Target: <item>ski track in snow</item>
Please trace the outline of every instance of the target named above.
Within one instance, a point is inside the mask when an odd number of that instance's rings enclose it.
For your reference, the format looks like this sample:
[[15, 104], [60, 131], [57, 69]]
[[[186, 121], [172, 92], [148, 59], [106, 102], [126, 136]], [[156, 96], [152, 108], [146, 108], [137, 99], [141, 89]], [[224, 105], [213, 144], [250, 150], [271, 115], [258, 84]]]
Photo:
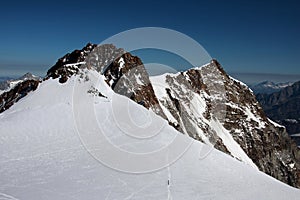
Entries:
[[5, 194], [0, 192], [0, 200], [20, 200], [10, 195]]

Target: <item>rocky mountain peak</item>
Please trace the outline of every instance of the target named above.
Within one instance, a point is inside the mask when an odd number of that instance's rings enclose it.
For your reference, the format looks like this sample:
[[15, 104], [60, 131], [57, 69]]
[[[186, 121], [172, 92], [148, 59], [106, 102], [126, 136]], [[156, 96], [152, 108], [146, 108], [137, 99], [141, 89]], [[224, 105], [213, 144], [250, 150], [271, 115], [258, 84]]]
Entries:
[[35, 76], [29, 72], [28, 72], [21, 77], [19, 79], [23, 80], [28, 79], [34, 79], [39, 78]]
[[[64, 83], [73, 75], [78, 73], [81, 68], [94, 69], [103, 75], [107, 84], [117, 93], [126, 96], [141, 105], [152, 110], [165, 119], [177, 130], [199, 141], [209, 144], [222, 151], [284, 182], [296, 187], [300, 187], [300, 154], [295, 144], [291, 141], [284, 128], [269, 120], [264, 113], [251, 90], [244, 84], [232, 78], [227, 74], [218, 61], [214, 59], [206, 65], [175, 74], [167, 74], [150, 78], [140, 58], [132, 55], [128, 52], [111, 44], [101, 45], [87, 44], [83, 49], [74, 51], [59, 59], [55, 65], [48, 70], [46, 78], [58, 78], [60, 83]], [[18, 94], [27, 88], [35, 89], [37, 85], [24, 85], [11, 93]], [[14, 100], [23, 97], [7, 94], [5, 102], [12, 96]]]
[[158, 103], [157, 97], [155, 95], [147, 72], [140, 58], [134, 56], [130, 53], [125, 51], [124, 49], [118, 48], [111, 44], [103, 44], [105, 45], [100, 45], [93, 49], [86, 60], [85, 67], [90, 68], [94, 68], [100, 73], [104, 75], [106, 79], [106, 83], [117, 93], [125, 96], [146, 107], [152, 109], [156, 113], [164, 117], [164, 115]]
[[68, 53], [57, 61], [55, 65], [50, 68], [47, 73], [46, 79], [51, 78], [56, 79], [54, 78], [59, 78], [59, 83], [63, 83], [67, 81], [69, 77], [78, 72], [78, 67], [83, 64], [83, 63], [87, 56], [97, 45], [89, 43], [82, 49], [80, 50], [75, 50], [71, 53]]

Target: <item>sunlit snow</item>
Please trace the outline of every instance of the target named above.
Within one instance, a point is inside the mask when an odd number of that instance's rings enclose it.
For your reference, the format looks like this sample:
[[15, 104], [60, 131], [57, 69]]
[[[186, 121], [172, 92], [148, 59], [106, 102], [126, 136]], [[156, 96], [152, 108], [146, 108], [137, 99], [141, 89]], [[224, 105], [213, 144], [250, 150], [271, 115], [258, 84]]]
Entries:
[[[86, 73], [90, 78], [89, 82], [74, 76], [64, 84], [60, 84], [57, 80], [50, 79], [41, 83], [36, 91], [30, 93], [9, 109], [0, 115], [0, 199], [48, 200], [82, 199], [86, 200], [99, 199], [176, 199], [180, 200], [185, 199], [193, 200], [210, 199], [299, 199], [300, 191], [276, 180], [269, 176], [221, 152], [214, 149], [205, 158], [199, 159], [202, 152], [210, 147], [181, 134], [171, 127], [161, 118], [148, 113], [146, 109], [122, 96], [117, 96], [117, 104], [126, 101], [132, 110], [131, 114], [141, 116], [141, 111], [157, 123], [165, 125], [157, 135], [148, 141], [135, 139], [125, 134], [117, 124], [112, 115], [114, 93], [96, 71], [90, 71]], [[84, 112], [85, 121], [82, 125], [87, 131], [80, 134], [96, 134], [92, 128], [92, 117], [96, 116], [99, 124], [104, 124], [103, 129], [112, 143], [122, 148], [132, 151], [139, 151], [152, 150], [172, 143], [175, 137], [179, 137], [184, 145], [184, 141], [191, 141], [192, 144], [177, 161], [170, 166], [154, 172], [138, 174], [120, 172], [104, 165], [93, 157], [86, 149], [78, 132], [78, 124], [75, 124], [76, 113], [73, 112], [74, 105], [84, 108], [89, 98], [94, 104], [94, 113]], [[92, 85], [108, 98], [90, 95], [86, 92]], [[75, 83], [81, 85], [82, 90], [76, 91], [83, 95], [77, 99], [73, 99]], [[100, 83], [91, 82], [95, 76]], [[131, 119], [138, 119], [134, 115]]]

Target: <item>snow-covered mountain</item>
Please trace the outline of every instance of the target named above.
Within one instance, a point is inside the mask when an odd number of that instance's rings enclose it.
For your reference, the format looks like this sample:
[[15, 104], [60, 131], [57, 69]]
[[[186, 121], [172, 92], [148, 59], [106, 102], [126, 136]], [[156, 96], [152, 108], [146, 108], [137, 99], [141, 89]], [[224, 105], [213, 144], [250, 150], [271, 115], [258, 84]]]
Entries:
[[255, 94], [262, 93], [268, 94], [276, 92], [282, 89], [292, 85], [294, 82], [276, 83], [275, 83], [271, 81], [266, 81], [256, 84], [250, 86], [251, 88], [255, 93]]
[[167, 74], [157, 77], [152, 77], [151, 81], [161, 106], [163, 107], [168, 120], [178, 130], [197, 140], [214, 145], [214, 147], [254, 167], [258, 167], [262, 171], [278, 179], [294, 186], [299, 187], [300, 182], [299, 171], [300, 158], [299, 151], [296, 146], [291, 140], [283, 127], [273, 122], [265, 116], [264, 112], [260, 106], [251, 90], [244, 84], [228, 76], [217, 61], [213, 60], [212, 62], [204, 66], [176, 74]]
[[[57, 79], [50, 79], [41, 83], [36, 91], [29, 94], [8, 110], [0, 115], [1, 150], [0, 159], [1, 164], [0, 177], [0, 194], [3, 199], [139, 199], [250, 199], [281, 199], [285, 198], [296, 199], [300, 196], [299, 190], [290, 187], [270, 177], [248, 165], [214, 149], [205, 158], [199, 159], [200, 153], [211, 147], [181, 134], [174, 129], [158, 116], [150, 115], [152, 120], [165, 124], [159, 135], [151, 140], [140, 140], [125, 135], [114, 120], [112, 107], [113, 99], [115, 104], [129, 104], [136, 123], [141, 116], [146, 117], [149, 111], [125, 97], [117, 95], [105, 82], [105, 77], [101, 76], [95, 70], [83, 71], [82, 79], [79, 75], [71, 77], [65, 84], [60, 84]], [[155, 172], [143, 174], [133, 174], [123, 173], [107, 167], [95, 159], [86, 149], [82, 142], [82, 138], [87, 134], [99, 134], [94, 130], [96, 124], [102, 124], [102, 130], [110, 130], [104, 134], [116, 145], [128, 151], [142, 151], [168, 145], [175, 137], [179, 137], [179, 146], [191, 141], [191, 145], [181, 158], [169, 167]], [[97, 122], [93, 117], [86, 106], [89, 102], [93, 104]], [[92, 88], [97, 90], [108, 98], [102, 97], [88, 92]], [[101, 147], [105, 141], [95, 141], [96, 145]], [[85, 120], [79, 126], [76, 118]], [[74, 99], [74, 87], [79, 95]], [[85, 131], [78, 134], [81, 129]], [[128, 111], [124, 108], [123, 112]], [[80, 111], [75, 108], [79, 107]]]
[[1, 94], [14, 88], [18, 83], [28, 80], [40, 80], [40, 78], [30, 73], [27, 73], [22, 76], [16, 79], [12, 79], [7, 77], [6, 79], [5, 77], [3, 81], [0, 81], [0, 94]]
[[[37, 84], [34, 92], [30, 92], [7, 110], [0, 114], [0, 163], [0, 197], [8, 199], [254, 199], [297, 199], [300, 194], [299, 190], [291, 187], [259, 171], [263, 171], [280, 180], [294, 186], [299, 186], [299, 151], [287, 135], [284, 128], [266, 118], [255, 97], [248, 87], [228, 76], [215, 60], [204, 66], [176, 74], [167, 74], [156, 77], [149, 77], [140, 59], [111, 45], [98, 46], [89, 44], [82, 50], [78, 50], [61, 58], [49, 71], [45, 80]], [[159, 132], [151, 134], [153, 129], [137, 129], [139, 135], [134, 135], [135, 130], [127, 133], [129, 118], [140, 127], [146, 127], [149, 123]], [[168, 151], [150, 158], [147, 162], [137, 162], [145, 152], [151, 152], [167, 146]], [[107, 148], [107, 141], [119, 149], [137, 154], [121, 156]], [[178, 152], [182, 152], [170, 166], [155, 171], [151, 170], [160, 168], [159, 163], [167, 161]], [[143, 174], [122, 173], [130, 169], [152, 172]], [[173, 141], [177, 142], [177, 148], [171, 148]], [[129, 117], [123, 114], [130, 113]]]
[[36, 89], [41, 80], [41, 78], [33, 75], [31, 73], [27, 73], [21, 77], [17, 79], [8, 80], [0, 84], [0, 113], [8, 109], [16, 102], [20, 99], [27, 95], [30, 92]]

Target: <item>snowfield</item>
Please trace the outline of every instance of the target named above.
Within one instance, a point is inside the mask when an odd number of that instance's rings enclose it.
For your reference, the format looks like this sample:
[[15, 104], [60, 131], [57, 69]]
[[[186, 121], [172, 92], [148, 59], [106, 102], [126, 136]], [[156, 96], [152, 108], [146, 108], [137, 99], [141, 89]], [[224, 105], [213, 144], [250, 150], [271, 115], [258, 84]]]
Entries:
[[[65, 84], [61, 84], [56, 80], [50, 79], [41, 83], [36, 91], [32, 92], [22, 99], [11, 108], [0, 115], [0, 199], [48, 200], [71, 199], [78, 200], [107, 199], [156, 199], [190, 200], [209, 199], [285, 199], [294, 200], [299, 199], [300, 191], [276, 180], [252, 167], [202, 143], [196, 141], [178, 132], [170, 126], [161, 118], [125, 97], [115, 94], [96, 71], [89, 70], [81, 73], [89, 79], [72, 76]], [[153, 158], [151, 163], [126, 163], [128, 168], [139, 170], [145, 169], [149, 173], [128, 173], [122, 172], [122, 162], [132, 159], [126, 157], [121, 160], [113, 160], [118, 157], [111, 153], [109, 149], [103, 152], [105, 141], [87, 141], [83, 138], [101, 137], [99, 130], [103, 131], [107, 140], [117, 148], [127, 152], [134, 152], [140, 155], [170, 146], [176, 140], [179, 148], [189, 145], [169, 167], [159, 168], [159, 157]], [[158, 132], [146, 139], [147, 133], [142, 133], [145, 138], [138, 138], [125, 131], [128, 119], [122, 118], [124, 112], [130, 112], [131, 119], [139, 128], [150, 122], [160, 128]], [[100, 153], [120, 165], [109, 167], [110, 163], [99, 161], [94, 153]], [[92, 87], [98, 90], [104, 97], [88, 92]], [[168, 158], [176, 152], [169, 148]], [[118, 113], [114, 110], [117, 105], [128, 105], [118, 107]], [[205, 152], [210, 152], [206, 157], [201, 156]], [[151, 171], [151, 166], [158, 168]]]

